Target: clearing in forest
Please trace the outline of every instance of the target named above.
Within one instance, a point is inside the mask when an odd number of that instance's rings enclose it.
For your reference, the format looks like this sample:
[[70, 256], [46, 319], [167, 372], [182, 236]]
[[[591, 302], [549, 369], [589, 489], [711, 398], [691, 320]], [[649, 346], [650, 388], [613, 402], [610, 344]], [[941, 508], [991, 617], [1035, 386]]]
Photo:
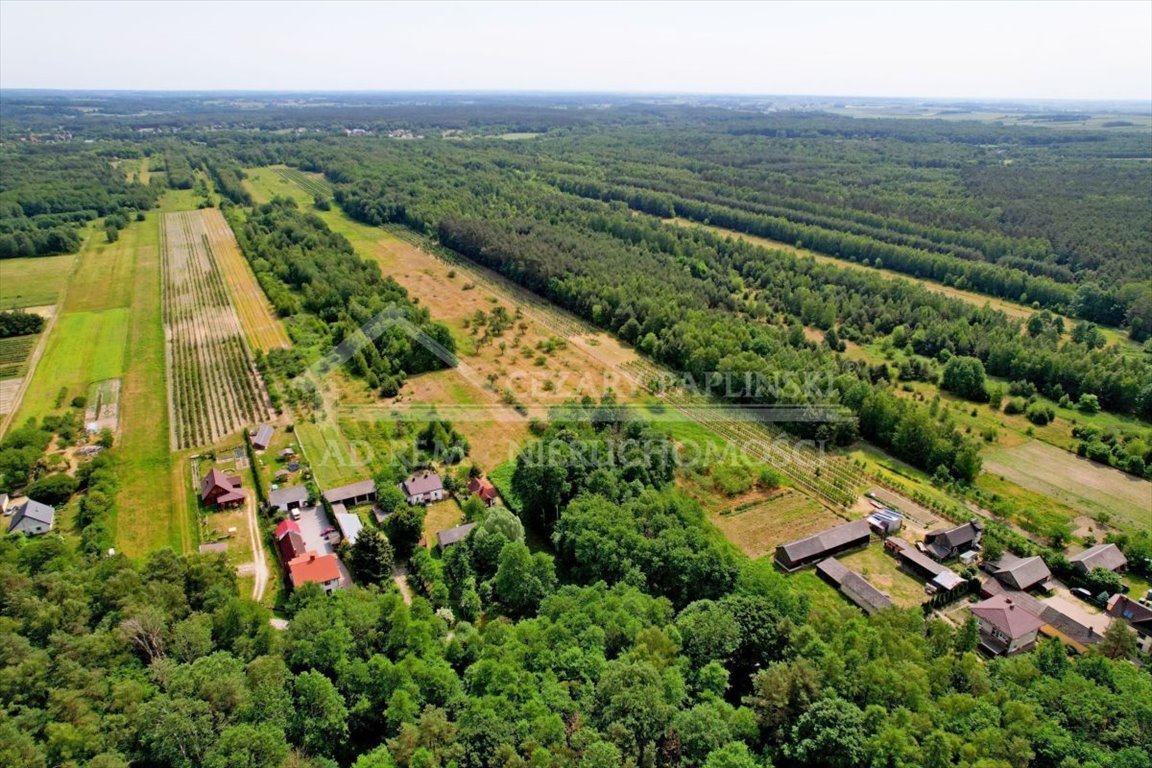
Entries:
[[235, 308], [250, 343], [256, 349], [267, 351], [274, 348], [288, 348], [291, 343], [284, 326], [274, 312], [263, 290], [259, 284], [249, 264], [242, 254], [230, 226], [218, 209], [202, 209], [201, 214], [207, 237], [207, 246], [211, 251], [230, 291]]
[[984, 460], [984, 472], [1001, 476], [1025, 488], [1065, 503], [1074, 509], [1090, 515], [1106, 512], [1117, 523], [1135, 529], [1147, 529], [1152, 515], [1152, 483], [1041, 442], [1033, 441], [1015, 447], [989, 453]]
[[165, 214], [162, 224], [163, 256], [163, 305], [167, 346], [169, 401], [172, 411], [171, 444], [175, 449], [212, 444], [248, 425], [270, 418], [266, 395], [246, 343], [238, 315], [233, 307], [210, 243], [203, 211]]

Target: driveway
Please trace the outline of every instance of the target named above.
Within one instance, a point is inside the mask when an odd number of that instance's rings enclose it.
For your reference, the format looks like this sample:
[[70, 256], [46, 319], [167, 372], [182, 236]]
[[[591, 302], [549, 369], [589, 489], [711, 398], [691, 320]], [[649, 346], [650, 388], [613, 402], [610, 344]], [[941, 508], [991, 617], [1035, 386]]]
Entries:
[[301, 507], [300, 512], [300, 518], [298, 523], [306, 550], [326, 554], [334, 552], [334, 547], [321, 532], [334, 527], [321, 504], [314, 507]]

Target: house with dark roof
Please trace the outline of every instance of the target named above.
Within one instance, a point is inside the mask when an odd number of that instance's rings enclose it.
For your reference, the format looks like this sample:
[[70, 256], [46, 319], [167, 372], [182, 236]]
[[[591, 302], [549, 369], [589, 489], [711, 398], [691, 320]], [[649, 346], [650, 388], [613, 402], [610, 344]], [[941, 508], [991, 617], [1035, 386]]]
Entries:
[[294, 486], [277, 488], [269, 492], [268, 502], [271, 507], [286, 513], [300, 508], [307, 502], [309, 494], [308, 489], [304, 486]]
[[820, 562], [816, 567], [817, 573], [836, 588], [846, 597], [869, 615], [893, 605], [891, 598], [873, 586], [861, 575], [849, 569], [833, 557]]
[[270, 444], [274, 433], [274, 428], [270, 425], [262, 425], [257, 430], [255, 434], [251, 439], [253, 448], [257, 450], [266, 450]]
[[343, 586], [339, 558], [334, 554], [326, 554], [322, 555], [315, 552], [307, 552], [288, 562], [289, 579], [294, 589], [298, 588], [307, 583], [318, 583], [327, 594]]
[[374, 481], [369, 479], [327, 490], [323, 494], [324, 499], [330, 504], [342, 504], [348, 507], [371, 503], [377, 500], [377, 489]]
[[13, 519], [8, 529], [9, 534], [17, 533], [27, 535], [40, 535], [51, 531], [54, 526], [55, 511], [53, 507], [28, 498], [21, 504], [14, 507]]
[[498, 495], [494, 485], [487, 478], [479, 477], [474, 477], [469, 480], [468, 487], [470, 494], [478, 496], [487, 506], [491, 506], [496, 500]]
[[1008, 588], [994, 578], [988, 578], [981, 584], [981, 594], [986, 597], [1002, 596], [1011, 599], [1013, 603], [1039, 618], [1045, 625], [1041, 627], [1040, 634], [1058, 639], [1064, 644], [1081, 653], [1086, 652], [1090, 646], [1100, 642], [1101, 634], [1093, 625], [1082, 623], [1083, 611], [1073, 615], [1065, 612], [1065, 605], [1058, 601], [1041, 601], [1029, 593]]
[[1133, 600], [1126, 595], [1117, 593], [1110, 598], [1106, 613], [1115, 620], [1120, 619], [1127, 621], [1129, 625], [1137, 634], [1139, 638], [1138, 645], [1143, 653], [1152, 653], [1152, 607]]
[[1028, 650], [1035, 646], [1040, 628], [1045, 624], [1043, 620], [1019, 605], [1009, 597], [1004, 595], [997, 595], [972, 605], [969, 609], [978, 622], [979, 626], [981, 648], [992, 655], [1010, 655]]
[[783, 570], [791, 572], [841, 553], [867, 545], [870, 539], [871, 531], [867, 520], [859, 519], [802, 539], [777, 546], [775, 553], [775, 561]]
[[305, 554], [306, 548], [299, 525], [289, 518], [280, 522], [274, 532], [274, 538], [281, 561], [285, 566], [293, 560]]
[[1124, 570], [1127, 566], [1127, 559], [1117, 545], [1109, 543], [1096, 545], [1068, 559], [1070, 563], [1079, 573], [1086, 574], [1097, 568], [1102, 568], [1109, 571], [1119, 572]]
[[425, 470], [414, 474], [399, 484], [406, 498], [409, 505], [420, 505], [442, 500], [445, 496], [442, 480], [438, 474], [429, 470]]
[[237, 507], [244, 502], [245, 495], [241, 489], [242, 481], [239, 476], [230, 476], [215, 468], [208, 472], [201, 482], [200, 487], [200, 501], [206, 506], [214, 506], [218, 508]]
[[937, 560], [944, 561], [957, 557], [964, 552], [978, 548], [982, 534], [982, 526], [976, 519], [950, 529], [942, 529], [930, 532], [925, 535], [923, 546], [925, 552]]
[[468, 535], [478, 524], [473, 522], [440, 531], [436, 533], [438, 547], [442, 552], [452, 545], [456, 544], [465, 539]]
[[1035, 556], [1024, 558], [1009, 554], [1005, 554], [997, 562], [985, 567], [993, 576], [1005, 586], [1011, 589], [1025, 591], [1039, 587], [1048, 591], [1046, 586], [1052, 577], [1051, 572], [1041, 556]]

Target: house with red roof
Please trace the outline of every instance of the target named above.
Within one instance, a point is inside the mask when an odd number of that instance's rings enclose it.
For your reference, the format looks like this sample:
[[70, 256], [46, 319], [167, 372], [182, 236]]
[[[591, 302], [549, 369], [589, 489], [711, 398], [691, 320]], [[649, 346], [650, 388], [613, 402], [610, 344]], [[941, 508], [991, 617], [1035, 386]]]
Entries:
[[1047, 623], [1005, 595], [999, 594], [969, 607], [979, 624], [981, 647], [991, 655], [1009, 655], [1028, 650], [1035, 646], [1039, 630]]
[[290, 519], [285, 519], [275, 528], [274, 538], [281, 561], [286, 564], [303, 555], [307, 550], [298, 524]]
[[318, 583], [327, 594], [342, 587], [342, 576], [338, 557], [334, 554], [326, 554], [322, 555], [315, 552], [307, 552], [288, 562], [288, 568], [289, 578], [294, 589], [298, 588], [307, 583]]
[[202, 480], [200, 486], [200, 500], [206, 506], [214, 506], [220, 509], [239, 506], [244, 503], [245, 495], [241, 489], [242, 479], [238, 476], [230, 476], [219, 470], [214, 468]]
[[491, 506], [496, 500], [498, 495], [494, 485], [487, 478], [479, 477], [474, 477], [469, 480], [468, 487], [470, 494], [478, 496], [487, 506]]

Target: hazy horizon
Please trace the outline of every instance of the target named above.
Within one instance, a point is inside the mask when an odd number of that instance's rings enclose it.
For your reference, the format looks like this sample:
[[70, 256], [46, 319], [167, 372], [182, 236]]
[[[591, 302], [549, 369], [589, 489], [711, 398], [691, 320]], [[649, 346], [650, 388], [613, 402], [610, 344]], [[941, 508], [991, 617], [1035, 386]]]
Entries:
[[333, 93], [526, 93], [1035, 101], [1147, 102], [1152, 99], [1152, 2], [870, 3], [322, 3], [36, 3], [8, 0], [0, 3], [0, 89], [46, 90]]

